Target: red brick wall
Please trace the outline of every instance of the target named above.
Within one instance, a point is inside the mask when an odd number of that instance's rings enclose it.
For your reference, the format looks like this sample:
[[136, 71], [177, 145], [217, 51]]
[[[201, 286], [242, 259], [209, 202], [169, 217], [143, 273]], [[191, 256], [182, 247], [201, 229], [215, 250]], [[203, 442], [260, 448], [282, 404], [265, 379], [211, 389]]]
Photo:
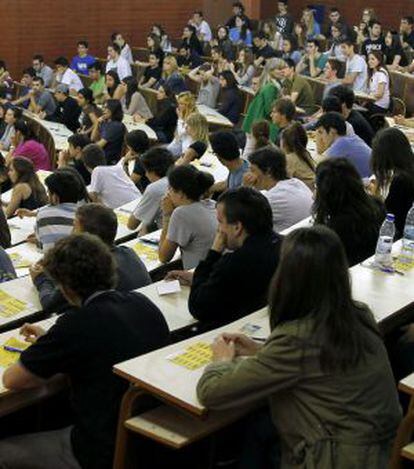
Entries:
[[37, 0], [0, 0], [0, 17], [3, 21], [0, 45], [0, 58], [6, 61], [15, 78], [20, 78], [22, 68], [31, 64], [31, 58], [34, 53], [43, 53], [47, 62], [51, 61], [59, 55], [65, 55], [69, 58], [75, 54], [77, 40], [83, 38], [89, 40], [91, 53], [103, 57], [110, 34], [116, 30], [122, 31], [133, 46], [142, 45], [151, 24], [155, 22], [163, 23], [170, 34], [176, 37], [194, 9], [201, 9], [204, 5], [202, 0]]

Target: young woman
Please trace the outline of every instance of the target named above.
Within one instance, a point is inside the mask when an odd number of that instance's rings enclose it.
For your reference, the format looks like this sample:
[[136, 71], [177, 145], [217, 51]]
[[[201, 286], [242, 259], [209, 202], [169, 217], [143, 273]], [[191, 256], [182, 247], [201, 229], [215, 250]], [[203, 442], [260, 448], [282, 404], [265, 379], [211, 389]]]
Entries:
[[[320, 469], [351, 468], [383, 469], [387, 467], [392, 445], [401, 416], [400, 408], [392, 371], [382, 339], [374, 318], [367, 306], [353, 300], [345, 254], [338, 236], [326, 227], [319, 226], [295, 230], [284, 239], [278, 268], [271, 284], [269, 300], [271, 334], [263, 345], [237, 332], [225, 333], [216, 338], [212, 345], [213, 363], [207, 367], [198, 383], [197, 394], [201, 403], [210, 409], [241, 406], [268, 396], [272, 420], [281, 441], [281, 468], [316, 468]], [[261, 441], [265, 441], [266, 433], [275, 432], [270, 424], [260, 434]], [[259, 467], [273, 467], [269, 464]]]
[[353, 165], [343, 158], [327, 159], [319, 164], [316, 171], [316, 195], [313, 210], [316, 224], [326, 225], [337, 233], [344, 246], [349, 265], [351, 266], [363, 261], [374, 254], [380, 228], [386, 214], [382, 203], [366, 192], [360, 177]]
[[162, 68], [160, 65], [160, 57], [153, 53], [149, 54], [148, 64], [145, 69], [143, 74], [140, 79], [140, 86], [146, 88], [155, 88], [162, 76]]
[[384, 57], [380, 51], [373, 51], [368, 54], [368, 89], [369, 95], [376, 99], [373, 103], [369, 103], [368, 107], [370, 114], [379, 113], [385, 113], [389, 110], [391, 101], [390, 100], [390, 94], [391, 82], [389, 73], [384, 62]]
[[12, 144], [10, 151], [6, 157], [6, 163], [8, 164], [15, 156], [22, 156], [31, 160], [34, 166], [35, 170], [50, 170], [51, 168], [50, 156], [44, 145], [40, 143], [36, 140], [29, 124], [22, 119], [19, 119], [14, 125], [15, 133], [13, 137]]
[[182, 43], [190, 48], [190, 51], [199, 55], [203, 55], [203, 48], [197, 36], [196, 29], [193, 25], [187, 24], [183, 30], [182, 39]]
[[298, 64], [301, 59], [301, 54], [299, 50], [298, 49], [297, 41], [295, 37], [290, 35], [283, 38], [282, 56], [280, 57], [283, 59], [289, 59], [293, 60], [296, 65]]
[[151, 30], [152, 34], [156, 34], [159, 38], [160, 42], [160, 46], [164, 53], [168, 53], [172, 52], [172, 47], [171, 42], [168, 36], [162, 27], [158, 24], [154, 24]]
[[194, 160], [200, 158], [205, 152], [209, 144], [209, 128], [207, 119], [201, 114], [197, 112], [194, 112], [189, 115], [186, 121], [186, 130], [189, 137], [191, 138], [192, 142], [184, 152], [180, 158], [176, 161], [176, 165], [189, 164]]
[[12, 144], [12, 140], [15, 133], [15, 124], [17, 120], [21, 118], [22, 112], [19, 108], [15, 107], [11, 107], [7, 109], [4, 117], [4, 121], [6, 125], [4, 132], [0, 140], [0, 151], [10, 150], [9, 149]]
[[242, 97], [236, 80], [232, 72], [227, 70], [220, 73], [219, 77], [221, 89], [221, 103], [218, 108], [218, 112], [226, 117], [234, 124], [238, 123], [242, 109]]
[[136, 79], [131, 76], [123, 79], [120, 86], [120, 98], [124, 113], [133, 116], [138, 115], [144, 119], [148, 119], [152, 117], [152, 114], [145, 99], [142, 95], [138, 90], [138, 83]]
[[93, 95], [93, 91], [88, 88], [84, 88], [79, 90], [77, 94], [77, 101], [82, 110], [82, 113], [80, 117], [81, 122], [81, 126], [80, 133], [88, 135], [91, 133], [94, 124], [97, 120], [102, 114], [101, 109], [97, 107], [94, 101]]
[[196, 112], [196, 100], [194, 95], [190, 92], [186, 91], [187, 92], [180, 93], [177, 97], [177, 110], [178, 120], [174, 139], [167, 147], [176, 158], [180, 157], [186, 150], [192, 142], [192, 139], [187, 130], [186, 123], [189, 116], [194, 112]]
[[303, 11], [301, 22], [305, 31], [305, 35], [307, 40], [312, 39], [318, 39], [321, 34], [321, 29], [319, 23], [315, 20], [314, 11], [311, 7], [306, 7]]
[[282, 50], [283, 46], [283, 37], [281, 33], [277, 30], [276, 25], [273, 21], [265, 21], [262, 28], [265, 35], [268, 41], [268, 44], [276, 51]]
[[159, 56], [159, 63], [161, 67], [164, 59], [164, 52], [162, 48], [161, 47], [160, 37], [154, 33], [150, 33], [147, 37], [147, 47], [150, 54], [155, 54], [158, 58]]
[[314, 191], [315, 173], [315, 165], [310, 154], [307, 149], [308, 139], [306, 131], [302, 125], [298, 123], [293, 123], [284, 129], [281, 135], [281, 148], [286, 155], [287, 172], [289, 177], [294, 177], [301, 180], [309, 187], [311, 191]]
[[243, 153], [243, 159], [247, 160], [250, 155], [254, 152], [264, 147], [269, 146], [274, 146], [274, 143], [270, 140], [271, 126], [267, 120], [257, 120], [252, 126], [251, 140], [250, 144], [245, 146]]
[[399, 66], [404, 67], [408, 65], [408, 61], [405, 52], [402, 48], [399, 35], [397, 33], [390, 30], [387, 30], [384, 35], [385, 47], [383, 52], [385, 57], [385, 63], [388, 69], [392, 70], [396, 70]]
[[13, 187], [10, 203], [6, 207], [5, 211], [7, 218], [13, 217], [17, 209], [22, 208], [30, 210], [34, 210], [47, 204], [48, 202], [48, 198], [46, 192], [37, 175], [33, 163], [29, 159], [22, 157], [15, 157], [11, 162], [9, 166], [9, 176], [12, 183]]
[[214, 37], [210, 42], [210, 47], [219, 47], [223, 52], [225, 57], [230, 60], [234, 60], [234, 47], [232, 42], [229, 37], [229, 31], [227, 27], [221, 25], [218, 26], [216, 35]]
[[106, 99], [118, 99], [119, 94], [119, 90], [120, 80], [118, 75], [115, 71], [111, 70], [107, 72], [106, 71], [105, 78], [106, 94], [105, 92]]
[[103, 110], [103, 114], [94, 125], [91, 134], [91, 139], [104, 150], [106, 159], [108, 164], [116, 164], [119, 160], [121, 156], [123, 148], [126, 129], [122, 122], [123, 116], [122, 106], [119, 100], [109, 99], [105, 104]]
[[341, 24], [332, 24], [331, 27], [331, 38], [328, 44], [329, 48], [327, 52], [329, 56], [338, 60], [342, 62], [346, 62], [346, 57], [342, 51], [341, 44], [344, 38], [342, 31], [343, 29]]
[[161, 204], [163, 215], [163, 224], [159, 247], [159, 258], [161, 262], [167, 262], [172, 259], [177, 249], [180, 248], [184, 269], [191, 269], [197, 267], [198, 263], [205, 258], [213, 243], [217, 229], [217, 220], [214, 201], [208, 200], [201, 200], [206, 193], [214, 183], [214, 177], [208, 173], [202, 172], [191, 165], [181, 165], [173, 168], [168, 175], [169, 189]]
[[164, 60], [163, 67], [163, 71], [162, 78], [159, 83], [161, 85], [165, 85], [171, 89], [174, 94], [178, 94], [186, 90], [187, 88], [183, 77], [180, 73], [178, 69], [178, 65], [175, 57], [171, 56], [167, 56]]
[[246, 24], [245, 18], [239, 15], [235, 16], [235, 27], [230, 29], [229, 33], [229, 37], [233, 44], [238, 45], [244, 45], [250, 47], [252, 46], [252, 33], [248, 28]]
[[398, 128], [387, 128], [378, 132], [372, 143], [372, 148], [371, 165], [376, 179], [374, 193], [380, 196], [384, 200], [387, 212], [395, 214], [396, 239], [400, 238], [403, 233], [406, 216], [414, 201], [414, 154], [408, 139]]
[[301, 23], [294, 23], [293, 35], [296, 41], [298, 49], [299, 50], [303, 51], [305, 49], [306, 41], [306, 33], [305, 29]]
[[369, 22], [361, 21], [359, 25], [354, 27], [354, 31], [356, 34], [356, 42], [357, 46], [361, 47], [365, 40], [369, 38], [368, 23]]
[[250, 87], [252, 79], [255, 73], [254, 61], [254, 57], [251, 49], [247, 48], [242, 48], [239, 52], [238, 57], [235, 63], [231, 62], [230, 63], [229, 69], [233, 74], [238, 84], [239, 85], [247, 87]]

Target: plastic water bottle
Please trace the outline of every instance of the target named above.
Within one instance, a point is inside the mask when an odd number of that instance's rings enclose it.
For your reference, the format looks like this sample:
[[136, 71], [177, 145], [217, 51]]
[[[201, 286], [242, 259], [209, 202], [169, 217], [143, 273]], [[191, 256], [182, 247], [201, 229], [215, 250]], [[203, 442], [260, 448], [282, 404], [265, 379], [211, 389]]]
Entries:
[[407, 214], [403, 235], [402, 243], [402, 247], [399, 261], [408, 264], [414, 261], [414, 203], [413, 205]]
[[393, 214], [387, 214], [385, 219], [380, 229], [379, 236], [376, 248], [375, 255], [375, 264], [379, 266], [383, 266], [387, 267], [392, 265], [392, 254], [391, 254], [393, 242], [395, 234], [394, 218], [395, 218]]

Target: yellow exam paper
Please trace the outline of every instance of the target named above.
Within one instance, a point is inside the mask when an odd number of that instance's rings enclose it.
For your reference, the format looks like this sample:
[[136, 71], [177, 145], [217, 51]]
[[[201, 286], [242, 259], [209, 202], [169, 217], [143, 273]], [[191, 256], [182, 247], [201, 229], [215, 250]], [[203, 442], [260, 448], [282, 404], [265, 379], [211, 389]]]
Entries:
[[6, 318], [11, 317], [19, 313], [24, 311], [28, 306], [26, 302], [21, 301], [5, 292], [2, 290], [0, 290], [0, 317]]
[[212, 361], [212, 350], [210, 344], [203, 342], [198, 342], [194, 344], [189, 346], [184, 352], [176, 354], [169, 358], [171, 362], [183, 367], [192, 371], [196, 370], [206, 365]]
[[20, 356], [20, 352], [15, 352], [9, 351], [4, 349], [4, 346], [8, 346], [24, 350], [30, 346], [30, 343], [24, 342], [18, 339], [11, 337], [5, 342], [1, 345], [0, 350], [0, 367], [6, 368], [11, 365], [17, 362]]

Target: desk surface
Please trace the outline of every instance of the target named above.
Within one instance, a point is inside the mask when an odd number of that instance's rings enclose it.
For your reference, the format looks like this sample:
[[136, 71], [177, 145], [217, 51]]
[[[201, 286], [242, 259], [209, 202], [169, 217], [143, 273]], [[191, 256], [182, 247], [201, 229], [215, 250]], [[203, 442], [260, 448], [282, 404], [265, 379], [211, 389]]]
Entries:
[[115, 240], [117, 243], [122, 242], [122, 240], [127, 238], [133, 235], [137, 230], [130, 230], [127, 226], [128, 220], [130, 215], [134, 210], [140, 200], [140, 196], [137, 199], [122, 206], [114, 210], [118, 220], [118, 227], [116, 236]]
[[158, 140], [157, 136], [155, 132], [152, 128], [147, 125], [142, 123], [138, 123], [133, 120], [133, 116], [128, 115], [124, 114], [123, 122], [126, 127], [128, 132], [130, 132], [134, 130], [141, 130], [145, 132], [150, 140], [156, 141]]
[[29, 266], [39, 261], [43, 257], [43, 253], [34, 244], [25, 242], [16, 246], [6, 249], [7, 254], [9, 255], [16, 271], [17, 277], [21, 277], [25, 276], [29, 274]]
[[211, 174], [214, 178], [216, 182], [224, 181], [228, 178], [229, 170], [222, 164], [221, 164], [217, 157], [213, 154], [211, 149], [208, 149], [203, 156], [199, 159], [191, 163], [201, 171], [207, 172]]
[[197, 105], [198, 110], [207, 120], [209, 124], [216, 125], [224, 127], [233, 128], [234, 126], [232, 122], [216, 110], [205, 105]]
[[40, 118], [35, 114], [29, 111], [25, 110], [24, 115], [33, 119], [39, 122], [51, 135], [55, 145], [55, 150], [64, 150], [68, 148], [68, 144], [67, 140], [73, 133], [64, 124], [48, 121]]
[[8, 220], [8, 225], [10, 230], [11, 236], [11, 245], [14, 246], [25, 241], [30, 234], [34, 233], [35, 217], [27, 217], [21, 218], [17, 217], [13, 217]]
[[266, 337], [270, 332], [267, 309], [265, 308], [230, 324], [186, 340], [118, 364], [114, 368], [115, 373], [138, 385], [147, 391], [165, 400], [169, 403], [177, 406], [199, 416], [205, 414], [208, 410], [198, 402], [196, 394], [196, 385], [203, 372], [204, 366], [193, 371], [169, 361], [171, 356], [184, 351], [189, 346], [201, 342], [211, 344], [218, 335], [224, 332], [236, 332], [241, 330], [245, 324], [255, 324], [261, 328], [255, 334], [260, 337]]

